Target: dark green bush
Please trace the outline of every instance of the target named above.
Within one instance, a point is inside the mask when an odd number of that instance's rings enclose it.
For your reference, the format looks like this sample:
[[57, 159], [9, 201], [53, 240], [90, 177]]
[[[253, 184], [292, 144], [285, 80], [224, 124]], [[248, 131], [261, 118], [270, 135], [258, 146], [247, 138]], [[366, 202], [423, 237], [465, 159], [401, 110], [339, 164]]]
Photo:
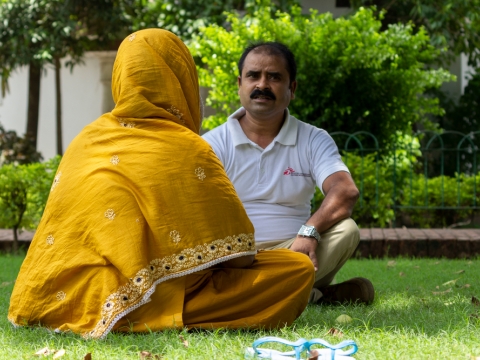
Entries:
[[372, 132], [379, 140], [381, 148], [396, 138], [397, 132], [411, 133], [413, 123], [421, 123], [428, 128], [433, 125], [426, 120], [426, 114], [442, 114], [437, 98], [424, 95], [426, 90], [439, 87], [443, 82], [451, 80], [452, 76], [444, 69], [429, 69], [425, 66], [437, 58], [439, 52], [430, 45], [428, 36], [422, 29], [414, 35], [410, 25], [393, 25], [382, 32], [380, 19], [375, 17], [372, 10], [361, 9], [351, 17], [334, 19], [329, 13], [319, 15], [314, 12], [309, 16], [302, 16], [299, 8], [293, 8], [292, 15], [278, 12], [275, 18], [271, 16], [269, 0], [258, 0], [263, 6], [251, 16], [228, 15], [230, 31], [215, 24], [202, 29], [201, 34], [193, 37], [190, 48], [194, 56], [200, 60], [199, 73], [201, 85], [211, 88], [206, 104], [216, 108], [216, 114], [205, 119], [203, 127], [211, 129], [226, 121], [231, 111], [239, 106], [236, 81], [238, 59], [248, 43], [260, 40], [270, 41], [275, 40], [283, 42], [291, 48], [296, 57], [298, 65], [298, 87], [296, 99], [289, 106], [291, 113], [300, 119], [324, 128], [329, 131], [345, 131], [351, 133], [361, 130]]
[[[462, 148], [470, 149], [462, 154], [460, 166], [457, 165], [457, 161], [456, 152], [447, 153], [444, 157], [445, 168], [444, 173], [452, 176], [457, 172], [462, 172], [473, 173], [480, 170], [480, 159], [477, 158], [476, 165], [478, 169], [473, 169], [473, 159], [469, 154], [475, 149], [480, 149], [480, 68], [472, 74], [463, 94], [459, 99], [453, 99], [446, 94], [437, 93], [440, 100], [441, 105], [445, 110], [445, 114], [435, 118], [441, 128], [448, 132], [459, 132], [463, 134], [471, 134], [468, 140], [464, 142]], [[455, 149], [462, 137], [456, 136], [449, 136], [444, 138], [444, 146], [451, 149]], [[441, 160], [439, 156], [432, 158], [432, 165], [439, 169]]]
[[16, 132], [12, 130], [6, 131], [0, 123], [0, 166], [7, 164], [26, 164], [41, 161], [42, 157], [41, 153], [36, 150], [34, 143], [28, 136], [22, 137], [18, 136]]
[[[203, 27], [213, 23], [221, 26], [226, 25], [227, 16], [225, 12], [228, 8], [229, 12], [234, 10], [244, 13], [253, 13], [260, 5], [254, 0], [169, 0], [158, 1], [140, 0], [134, 0], [135, 5], [135, 15], [132, 15], [133, 31], [148, 27], [159, 27], [170, 31], [174, 33], [185, 41], [187, 41]], [[272, 0], [272, 15], [277, 10], [288, 11], [294, 5], [299, 5], [299, 0]]]
[[60, 157], [58, 156], [44, 163], [19, 164], [21, 165], [11, 164], [5, 165], [0, 167], [0, 228], [12, 229], [14, 237], [14, 251], [18, 251], [18, 230], [27, 229], [35, 229], [40, 220], [50, 192], [51, 185], [60, 161]]

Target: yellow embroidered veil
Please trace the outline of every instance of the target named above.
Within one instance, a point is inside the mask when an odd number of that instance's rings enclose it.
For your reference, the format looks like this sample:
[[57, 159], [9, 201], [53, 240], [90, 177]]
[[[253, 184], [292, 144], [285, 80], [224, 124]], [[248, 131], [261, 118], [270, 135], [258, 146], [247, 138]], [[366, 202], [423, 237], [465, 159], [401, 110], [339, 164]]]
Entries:
[[72, 331], [94, 339], [104, 337], [122, 317], [148, 303], [154, 293], [161, 293], [164, 306], [157, 316], [160, 322], [159, 328], [182, 324], [184, 276], [236, 257], [255, 254], [254, 230], [233, 187], [209, 145], [198, 135], [201, 113], [196, 69], [189, 51], [175, 35], [160, 29], [138, 31], [126, 38], [119, 48], [113, 71], [112, 88], [116, 108], [84, 128], [68, 147], [57, 172], [44, 214], [17, 279], [10, 302], [9, 319], [14, 325], [42, 324], [58, 331]]

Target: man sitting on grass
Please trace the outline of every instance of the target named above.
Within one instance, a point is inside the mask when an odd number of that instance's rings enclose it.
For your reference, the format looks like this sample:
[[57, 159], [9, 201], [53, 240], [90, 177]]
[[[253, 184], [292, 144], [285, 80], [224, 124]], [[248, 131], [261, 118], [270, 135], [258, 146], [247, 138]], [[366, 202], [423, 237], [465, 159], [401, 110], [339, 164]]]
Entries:
[[[374, 287], [368, 279], [357, 277], [336, 285], [330, 285], [335, 275], [353, 253], [359, 241], [359, 232], [355, 223], [350, 217], [359, 194], [358, 190], [339, 154], [337, 147], [326, 131], [302, 122], [289, 114], [288, 105], [294, 99], [296, 87], [296, 65], [293, 53], [284, 45], [276, 42], [257, 43], [246, 48], [239, 61], [238, 92], [242, 107], [231, 115], [226, 123], [203, 136], [211, 145], [224, 166], [255, 228], [255, 235], [258, 249], [271, 249], [286, 248], [308, 255], [314, 265], [316, 272], [315, 284], [310, 297], [310, 303], [322, 302], [326, 303], [349, 302], [371, 303], [374, 298]], [[317, 184], [326, 197], [319, 209], [310, 217], [310, 203]]]

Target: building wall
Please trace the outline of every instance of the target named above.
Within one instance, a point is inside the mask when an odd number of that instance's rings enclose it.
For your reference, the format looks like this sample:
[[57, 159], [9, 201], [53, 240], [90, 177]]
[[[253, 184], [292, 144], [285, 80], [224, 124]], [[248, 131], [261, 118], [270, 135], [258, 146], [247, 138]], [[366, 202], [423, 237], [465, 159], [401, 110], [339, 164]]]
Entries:
[[[111, 73], [115, 52], [89, 52], [84, 59], [84, 64], [76, 66], [71, 73], [68, 68], [62, 67], [61, 76], [61, 82], [63, 126], [63, 144], [64, 150], [74, 137], [80, 132], [83, 127], [97, 118], [103, 113], [111, 110], [113, 106], [110, 89]], [[56, 104], [54, 83], [55, 79], [53, 67], [49, 67], [44, 70], [41, 80], [39, 117], [38, 148], [46, 160], [56, 155]], [[0, 122], [7, 130], [15, 130], [18, 134], [23, 135], [26, 129], [28, 93], [28, 67], [22, 67], [13, 73], [9, 81], [10, 90], [0, 105]]]
[[468, 65], [468, 59], [465, 54], [461, 54], [461, 56], [457, 57], [455, 61], [450, 65], [449, 70], [451, 73], [456, 75], [457, 77], [456, 81], [447, 82], [442, 85], [441, 89], [447, 93], [452, 99], [458, 100], [460, 96], [464, 93], [464, 90], [467, 85], [470, 78], [474, 70], [474, 68]]

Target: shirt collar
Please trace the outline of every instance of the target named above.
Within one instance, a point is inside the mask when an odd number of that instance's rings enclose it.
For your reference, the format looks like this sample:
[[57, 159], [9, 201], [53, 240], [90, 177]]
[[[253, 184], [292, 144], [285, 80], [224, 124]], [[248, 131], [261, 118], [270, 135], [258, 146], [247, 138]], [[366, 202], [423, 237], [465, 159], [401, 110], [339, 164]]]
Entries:
[[[297, 134], [298, 128], [297, 119], [290, 115], [288, 108], [287, 107], [285, 114], [285, 120], [280, 131], [276, 137], [275, 136], [274, 142], [278, 142], [284, 145], [296, 145]], [[227, 125], [232, 137], [233, 143], [235, 147], [241, 144], [250, 144], [251, 142], [245, 134], [239, 123], [238, 119], [245, 115], [246, 111], [243, 107], [241, 107], [231, 115], [229, 117], [227, 121]]]

